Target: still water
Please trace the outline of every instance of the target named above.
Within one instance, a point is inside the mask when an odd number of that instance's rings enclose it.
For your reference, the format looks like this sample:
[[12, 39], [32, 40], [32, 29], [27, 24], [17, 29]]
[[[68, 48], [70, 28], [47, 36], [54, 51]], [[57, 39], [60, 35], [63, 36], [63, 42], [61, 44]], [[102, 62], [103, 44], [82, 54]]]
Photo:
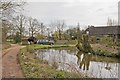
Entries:
[[49, 61], [47, 62], [51, 65], [57, 66], [56, 70], [64, 70], [69, 72], [73, 72], [74, 71], [79, 73], [79, 72], [83, 74], [83, 75], [87, 75], [91, 77], [98, 78], [118, 78], [118, 69], [120, 62], [117, 58], [112, 58], [97, 56], [98, 55], [87, 54], [80, 52], [76, 50], [73, 51], [69, 50], [62, 50], [56, 49], [58, 50], [52, 49], [40, 49], [42, 50], [38, 50], [35, 52], [36, 56], [43, 60]]

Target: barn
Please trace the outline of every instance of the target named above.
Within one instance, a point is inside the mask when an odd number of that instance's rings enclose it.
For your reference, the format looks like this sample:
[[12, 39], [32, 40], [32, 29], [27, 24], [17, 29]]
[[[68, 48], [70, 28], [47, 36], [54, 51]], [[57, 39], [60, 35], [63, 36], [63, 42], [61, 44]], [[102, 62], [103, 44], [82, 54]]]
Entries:
[[98, 37], [106, 35], [110, 36], [115, 39], [118, 40], [120, 40], [120, 26], [101, 26], [93, 27], [95, 26], [92, 26], [88, 27], [85, 31], [85, 33], [89, 33], [90, 36], [100, 36]]

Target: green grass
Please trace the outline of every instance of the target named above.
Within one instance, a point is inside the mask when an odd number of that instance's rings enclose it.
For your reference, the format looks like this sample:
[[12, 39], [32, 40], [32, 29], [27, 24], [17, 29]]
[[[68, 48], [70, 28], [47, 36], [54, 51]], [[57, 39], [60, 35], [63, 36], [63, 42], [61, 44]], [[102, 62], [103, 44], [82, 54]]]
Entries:
[[111, 45], [113, 42], [111, 37], [107, 37], [105, 36], [101, 38], [100, 43], [103, 44]]
[[56, 70], [54, 66], [50, 66], [47, 61], [45, 61], [41, 60], [34, 56], [36, 55], [32, 53], [34, 52], [30, 52], [37, 49], [50, 48], [54, 48], [67, 47], [71, 47], [75, 45], [68, 45], [70, 46], [66, 45], [68, 46], [64, 45], [56, 45], [52, 46], [48, 45], [28, 45], [28, 46], [22, 49], [21, 50], [18, 56], [19, 57], [19, 61], [24, 75], [26, 78], [80, 78], [82, 77], [81, 74], [74, 72], [70, 72], [60, 71]]
[[120, 52], [119, 51], [115, 53], [111, 52], [101, 49], [98, 49], [94, 50], [95, 54], [100, 56], [113, 57], [119, 58], [120, 56]]
[[54, 49], [57, 48], [64, 48], [68, 47], [66, 48], [71, 47], [75, 47], [75, 45], [44, 45], [34, 44], [32, 45], [26, 45], [29, 50], [34, 50], [41, 49], [54, 48]]
[[[94, 53], [97, 55], [101, 56], [114, 57], [120, 57], [120, 52], [117, 50], [115, 50], [111, 51], [110, 48], [111, 50], [114, 45], [115, 47], [117, 47], [115, 46], [120, 47], [120, 42], [113, 42], [113, 41], [112, 37], [105, 36], [101, 36], [103, 37], [100, 37], [100, 41], [97, 43], [104, 46], [107, 46], [108, 49], [101, 47], [93, 47]], [[96, 37], [95, 36], [90, 38], [93, 39], [93, 42], [91, 42], [97, 44], [95, 43], [96, 41]]]
[[120, 47], [120, 42], [116, 42], [118, 43], [114, 43], [113, 46], [117, 46]]
[[77, 40], [68, 40], [70, 41], [66, 40], [57, 40], [55, 44], [56, 45], [76, 45], [77, 44]]

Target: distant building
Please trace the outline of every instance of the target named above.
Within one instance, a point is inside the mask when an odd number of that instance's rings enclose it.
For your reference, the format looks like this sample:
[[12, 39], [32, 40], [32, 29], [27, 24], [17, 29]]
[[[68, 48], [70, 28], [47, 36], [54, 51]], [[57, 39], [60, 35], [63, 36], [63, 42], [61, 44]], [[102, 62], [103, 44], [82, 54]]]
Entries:
[[96, 27], [92, 26], [88, 28], [84, 31], [87, 33], [89, 32], [89, 35], [92, 36], [99, 36], [108, 35], [116, 39], [120, 39], [120, 26], [102, 26]]

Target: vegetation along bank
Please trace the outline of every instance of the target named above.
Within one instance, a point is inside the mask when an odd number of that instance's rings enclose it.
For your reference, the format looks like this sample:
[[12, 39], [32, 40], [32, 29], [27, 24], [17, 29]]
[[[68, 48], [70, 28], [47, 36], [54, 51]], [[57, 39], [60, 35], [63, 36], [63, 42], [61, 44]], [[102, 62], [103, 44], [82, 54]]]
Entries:
[[72, 47], [75, 45], [66, 45], [68, 46], [64, 45], [56, 45], [52, 46], [48, 45], [39, 45], [35, 44], [37, 45], [29, 45], [26, 47], [22, 49], [21, 50], [19, 56], [18, 54], [20, 64], [24, 75], [26, 78], [32, 78], [32, 77], [36, 78], [40, 77], [38, 78], [74, 78], [72, 77], [77, 78], [79, 78], [86, 77], [81, 74], [77, 72], [66, 72], [61, 70], [61, 71], [56, 70], [55, 65], [50, 66], [47, 61], [44, 60], [44, 61], [37, 58], [34, 53], [34, 50], [39, 49], [54, 48], [59, 48], [63, 47], [62, 48], [68, 47]]

